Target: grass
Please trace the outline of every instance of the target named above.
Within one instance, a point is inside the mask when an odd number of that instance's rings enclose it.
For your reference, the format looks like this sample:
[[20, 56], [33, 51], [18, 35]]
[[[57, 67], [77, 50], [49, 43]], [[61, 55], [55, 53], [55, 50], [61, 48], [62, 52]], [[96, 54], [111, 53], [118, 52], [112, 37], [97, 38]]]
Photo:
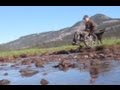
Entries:
[[[39, 48], [27, 49], [12, 51], [1, 51], [0, 54], [0, 59], [1, 57], [4, 58], [11, 58], [12, 59], [16, 57], [16, 58], [19, 57], [21, 56], [19, 55], [27, 55], [28, 56], [39, 55], [49, 52], [54, 52], [64, 50], [76, 49], [79, 47], [77, 46], [70, 45], [66, 45], [64, 46], [49, 48]], [[112, 45], [120, 45], [120, 39], [112, 38], [108, 38], [110, 39], [104, 39], [103, 41], [103, 45], [107, 46]]]
[[116, 38], [108, 38], [110, 39], [107, 38], [103, 40], [103, 45], [107, 46], [112, 45], [120, 45], [120, 39]]
[[16, 57], [16, 58], [19, 57], [21, 56], [19, 55], [24, 55], [31, 56], [43, 54], [48, 52], [52, 52], [64, 50], [76, 49], [78, 46], [66, 45], [65, 46], [50, 48], [42, 48], [44, 49], [40, 48], [28, 49], [19, 50], [13, 51], [1, 51], [0, 53], [0, 57], [3, 58], [8, 58], [12, 59]]

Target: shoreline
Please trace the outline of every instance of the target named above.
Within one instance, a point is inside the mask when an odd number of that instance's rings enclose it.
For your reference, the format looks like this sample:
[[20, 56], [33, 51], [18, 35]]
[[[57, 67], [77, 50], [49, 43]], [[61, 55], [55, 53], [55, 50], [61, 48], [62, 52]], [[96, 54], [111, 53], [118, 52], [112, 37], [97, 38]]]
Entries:
[[[19, 57], [11, 58], [4, 58], [0, 57], [0, 63], [10, 62], [15, 63], [18, 61], [26, 59], [30, 60], [31, 58], [31, 62], [35, 62], [38, 58], [40, 60], [44, 59], [43, 60], [48, 62], [52, 60], [55, 61], [53, 60], [58, 61], [63, 59], [66, 60], [72, 59], [85, 60], [96, 60], [94, 59], [102, 60], [106, 59], [113, 60], [120, 60], [120, 45], [112, 45], [110, 46], [99, 46], [92, 48], [83, 48], [79, 49], [81, 48], [67, 50], [53, 51], [49, 52], [49, 51], [45, 53], [38, 55], [28, 56], [23, 54]], [[66, 56], [66, 58], [63, 57]], [[72, 58], [71, 56], [72, 53]], [[75, 55], [78, 54], [77, 56]]]

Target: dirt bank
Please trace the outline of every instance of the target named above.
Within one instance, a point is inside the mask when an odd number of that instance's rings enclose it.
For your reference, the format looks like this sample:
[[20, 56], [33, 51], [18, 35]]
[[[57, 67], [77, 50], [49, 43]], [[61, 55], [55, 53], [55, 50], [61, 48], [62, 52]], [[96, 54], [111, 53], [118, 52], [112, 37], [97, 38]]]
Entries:
[[[0, 63], [11, 62], [16, 64], [14, 65], [11, 66], [14, 67], [18, 65], [29, 65], [33, 63], [35, 63], [37, 67], [44, 67], [41, 65], [51, 61], [58, 61], [60, 62], [65, 60], [72, 61], [70, 60], [75, 61], [80, 61], [82, 62], [86, 60], [96, 60], [96, 59], [101, 61], [102, 60], [120, 60], [120, 45], [114, 45], [112, 46], [98, 46], [94, 48], [85, 48], [73, 49], [66, 51], [65, 50], [61, 51], [54, 52], [50, 53], [48, 51], [48, 53], [37, 56], [33, 56], [25, 57], [24, 58], [20, 57], [15, 59], [10, 60], [6, 58], [0, 58]], [[18, 63], [16, 62], [21, 61]]]

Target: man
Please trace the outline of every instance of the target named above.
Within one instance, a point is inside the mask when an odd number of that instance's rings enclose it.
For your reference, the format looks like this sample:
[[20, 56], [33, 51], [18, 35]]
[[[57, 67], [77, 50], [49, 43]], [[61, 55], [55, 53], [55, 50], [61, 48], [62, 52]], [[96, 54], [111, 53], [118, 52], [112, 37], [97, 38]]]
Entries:
[[96, 29], [96, 24], [91, 20], [90, 19], [88, 15], [85, 15], [83, 18], [83, 19], [85, 23], [85, 31], [89, 33], [89, 35], [94, 33], [95, 27]]
[[94, 34], [93, 34], [96, 27], [96, 24], [91, 20], [90, 19], [88, 15], [85, 15], [83, 18], [85, 25], [85, 30], [83, 31], [79, 31], [75, 32], [73, 39], [73, 43], [71, 44], [76, 45], [77, 43], [76, 38], [78, 41], [78, 39], [82, 40], [80, 39], [84, 39], [84, 37], [86, 37], [92, 34], [95, 38]]

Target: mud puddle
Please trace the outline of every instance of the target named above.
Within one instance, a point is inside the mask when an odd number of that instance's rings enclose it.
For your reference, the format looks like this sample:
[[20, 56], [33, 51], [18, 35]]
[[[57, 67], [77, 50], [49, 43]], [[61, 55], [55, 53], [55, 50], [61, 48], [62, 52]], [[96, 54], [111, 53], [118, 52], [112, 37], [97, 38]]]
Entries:
[[[50, 62], [44, 65], [44, 67], [36, 68], [34, 64], [30, 65], [32, 66], [25, 65], [21, 65], [16, 68], [17, 67], [11, 67], [12, 64], [11, 63], [7, 63], [3, 65], [0, 65], [0, 80], [1, 80], [5, 79], [10, 81], [10, 84], [8, 85], [42, 85], [41, 80], [44, 79], [47, 81], [47, 85], [120, 85], [120, 76], [119, 78], [120, 72], [120, 61], [111, 60], [107, 61], [106, 61], [98, 65], [90, 65], [90, 63], [87, 67], [83, 67], [83, 65], [78, 63], [77, 67], [73, 68], [70, 68], [64, 71], [65, 70], [61, 70], [58, 68], [53, 67], [59, 63], [60, 62]], [[34, 74], [33, 75], [28, 77], [26, 76], [22, 76], [20, 72], [21, 69], [31, 70], [35, 70], [39, 72]]]

